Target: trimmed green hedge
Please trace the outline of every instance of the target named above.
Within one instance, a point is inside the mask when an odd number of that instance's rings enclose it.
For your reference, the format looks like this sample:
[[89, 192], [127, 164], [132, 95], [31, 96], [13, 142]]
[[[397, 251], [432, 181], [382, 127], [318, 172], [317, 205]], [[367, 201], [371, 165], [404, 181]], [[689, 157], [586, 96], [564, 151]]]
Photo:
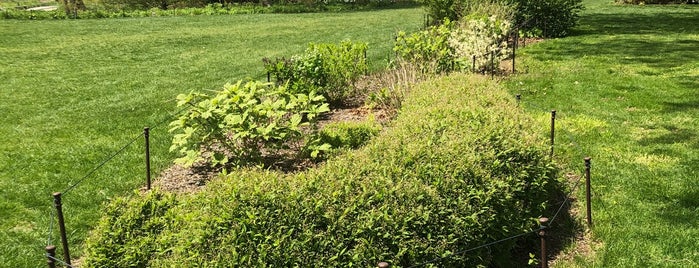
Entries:
[[[173, 198], [171, 194], [156, 192], [112, 203], [105, 211], [105, 216], [88, 241], [84, 267], [240, 267], [259, 266], [282, 267], [370, 267], [381, 261], [388, 261], [395, 267], [411, 265], [531, 230], [536, 224], [534, 219], [544, 213], [549, 199], [559, 188], [554, 167], [546, 157], [546, 148], [532, 122], [514, 103], [511, 97], [494, 82], [475, 76], [453, 75], [422, 84], [411, 91], [394, 123], [362, 148], [333, 158], [319, 168], [296, 174], [282, 174], [270, 171], [240, 170], [212, 182], [200, 193]], [[492, 264], [496, 259], [507, 260], [515, 242], [510, 241], [435, 263], [437, 267], [469, 267]]]

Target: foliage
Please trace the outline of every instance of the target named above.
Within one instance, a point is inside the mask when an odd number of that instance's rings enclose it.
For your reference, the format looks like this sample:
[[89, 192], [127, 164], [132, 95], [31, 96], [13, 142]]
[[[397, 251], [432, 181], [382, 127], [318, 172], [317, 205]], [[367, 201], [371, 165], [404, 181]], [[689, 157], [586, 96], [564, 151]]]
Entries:
[[107, 18], [146, 17], [188, 16], [205, 15], [261, 14], [280, 13], [340, 12], [345, 11], [370, 10], [385, 7], [414, 7], [413, 1], [387, 1], [381, 0], [361, 1], [362, 5], [353, 2], [333, 1], [321, 1], [310, 3], [304, 3], [297, 1], [281, 1], [273, 5], [267, 4], [263, 5], [257, 2], [246, 1], [225, 3], [209, 3], [199, 0], [186, 0], [174, 1], [150, 0], [146, 1], [134, 0], [107, 0], [94, 4], [88, 4], [85, 10], [71, 10], [70, 14], [66, 13], [64, 7], [53, 11], [33, 11], [11, 8], [0, 8], [0, 19], [40, 20], [55, 19], [84, 19]]
[[366, 59], [367, 43], [344, 41], [337, 45], [324, 43], [318, 44], [311, 43], [302, 56], [294, 56], [289, 59], [279, 58], [272, 60], [267, 58], [263, 59], [264, 67], [268, 74], [274, 77], [279, 85], [286, 84], [293, 92], [307, 93], [311, 91], [316, 91], [326, 97], [331, 104], [341, 103], [352, 94], [354, 84], [358, 78], [368, 72], [368, 67]]
[[523, 25], [523, 30], [530, 32], [541, 33], [541, 37], [560, 37], [568, 35], [572, 27], [577, 24], [579, 16], [579, 11], [583, 10], [582, 0], [514, 0], [517, 4], [518, 9], [517, 14], [517, 21], [518, 25]]
[[[313, 267], [321, 263], [327, 267], [373, 266], [379, 261], [386, 261], [396, 266], [408, 266], [496, 240], [529, 231], [536, 226], [533, 218], [541, 215], [556, 187], [555, 171], [547, 157], [544, 143], [533, 134], [532, 121], [518, 109], [510, 96], [488, 79], [460, 75], [443, 78], [421, 85], [411, 92], [393, 126], [385, 130], [361, 149], [334, 158], [319, 168], [296, 174], [281, 174], [268, 171], [240, 170], [210, 184], [203, 192], [182, 198], [178, 206], [170, 208], [159, 222], [172, 222], [161, 230], [140, 234], [158, 242], [149, 256], [134, 253], [135, 245], [111, 237], [140, 227], [118, 225], [102, 225], [94, 231], [92, 240], [104, 242], [90, 246], [87, 266], [104, 266], [103, 259], [137, 259], [155, 267], [185, 266], [208, 267], [292, 266]], [[514, 242], [510, 241], [442, 260], [434, 265], [445, 267], [486, 266], [496, 258], [507, 259]], [[138, 210], [138, 196], [132, 205], [126, 205], [126, 210]]]
[[449, 43], [449, 37], [451, 34], [451, 30], [453, 23], [447, 20], [445, 23], [438, 26], [431, 26], [424, 30], [409, 34], [402, 31], [398, 32], [394, 49], [398, 57], [415, 65], [424, 73], [432, 73], [436, 74], [448, 72], [455, 68], [454, 49]]
[[639, 5], [652, 4], [681, 4], [685, 3], [690, 4], [695, 4], [698, 2], [695, 0], [616, 0], [615, 2], [623, 4], [635, 4]]
[[[100, 204], [111, 198], [128, 194], [144, 185], [143, 166], [143, 138], [137, 138], [145, 126], [151, 127], [151, 167], [154, 175], [171, 166], [176, 153], [168, 152], [173, 137], [166, 124], [159, 124], [176, 112], [175, 96], [192, 90], [219, 89], [226, 83], [249, 77], [264, 79], [259, 60], [272, 52], [281, 55], [292, 55], [311, 42], [338, 42], [349, 36], [377, 45], [369, 51], [369, 64], [375, 68], [384, 65], [385, 57], [390, 51], [391, 35], [398, 29], [415, 29], [423, 15], [420, 8], [345, 13], [341, 15], [329, 13], [313, 14], [213, 16], [83, 20], [48, 20], [37, 22], [14, 20], [0, 20], [0, 91], [5, 101], [0, 107], [0, 134], [4, 142], [0, 142], [0, 183], [7, 186], [0, 201], [5, 212], [0, 224], [0, 262], [6, 267], [37, 267], [44, 257], [48, 226], [55, 217], [50, 217], [51, 193], [65, 189], [131, 140], [136, 139], [127, 149], [86, 179], [65, 197], [71, 253], [82, 257], [85, 237], [96, 224], [100, 215]], [[37, 101], [42, 92], [36, 88], [51, 88], [51, 97]], [[52, 242], [57, 243], [59, 234], [54, 227]]]
[[179, 107], [185, 106], [189, 107], [179, 118], [171, 123], [171, 131], [175, 133], [170, 151], [178, 151], [181, 157], [175, 162], [188, 166], [200, 160], [206, 160], [213, 165], [228, 165], [240, 166], [248, 164], [259, 164], [263, 151], [273, 152], [288, 148], [289, 142], [299, 140], [302, 135], [301, 127], [315, 125], [318, 115], [329, 110], [324, 98], [312, 91], [306, 94], [290, 93], [284, 85], [276, 87], [258, 82], [248, 82], [244, 84], [240, 80], [237, 84], [227, 85], [213, 97], [199, 93], [181, 94], [177, 97]]
[[[446, 20], [454, 21], [458, 21], [468, 16], [476, 10], [483, 6], [500, 5], [505, 5], [516, 9], [516, 24], [522, 27], [523, 32], [532, 33], [536, 33], [544, 37], [558, 37], [567, 35], [572, 27], [577, 24], [579, 11], [583, 8], [582, 4], [582, 0], [424, 0], [421, 2], [425, 5], [431, 24], [438, 24]], [[494, 15], [492, 12], [486, 14]]]
[[[171, 209], [179, 203], [174, 195], [157, 191], [152, 191], [136, 199], [118, 198], [109, 203], [103, 211], [103, 216], [97, 225], [97, 229], [108, 229], [112, 230], [109, 236], [94, 236], [86, 241], [87, 252], [83, 267], [144, 267], [148, 265], [148, 260], [154, 252], [162, 252], [164, 248], [159, 248], [158, 234], [173, 224]], [[115, 256], [121, 256], [124, 258], [112, 258]], [[91, 265], [99, 262], [99, 266]]]
[[358, 122], [348, 121], [350, 122], [335, 122], [325, 125], [321, 131], [319, 131], [318, 136], [322, 143], [326, 143], [332, 146], [332, 148], [343, 148], [356, 149], [363, 145], [373, 137], [377, 135], [381, 129], [380, 125], [374, 121]]
[[461, 69], [470, 69], [476, 67], [472, 71], [476, 72], [484, 71], [493, 72], [499, 68], [499, 63], [509, 56], [508, 49], [508, 38], [512, 29], [514, 12], [512, 6], [497, 2], [482, 5], [472, 9], [470, 14], [457, 22], [449, 37], [449, 44], [453, 49], [456, 60]]

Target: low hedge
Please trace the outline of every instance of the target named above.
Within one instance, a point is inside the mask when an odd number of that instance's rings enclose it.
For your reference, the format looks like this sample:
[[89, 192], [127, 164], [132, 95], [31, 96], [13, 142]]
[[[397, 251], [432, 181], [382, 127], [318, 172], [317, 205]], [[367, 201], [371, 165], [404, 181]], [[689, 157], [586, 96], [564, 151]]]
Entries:
[[[239, 170], [212, 182], [198, 194], [176, 196], [156, 191], [127, 200], [115, 201], [105, 209], [105, 215], [88, 240], [83, 267], [242, 267], [255, 266], [288, 267], [370, 267], [387, 260], [394, 267], [409, 266], [531, 230], [536, 226], [535, 218], [543, 214], [550, 198], [560, 186], [556, 178], [556, 171], [546, 156], [546, 146], [539, 138], [532, 122], [495, 83], [475, 76], [453, 75], [422, 84], [411, 91], [394, 123], [361, 148], [330, 159], [321, 167], [297, 174], [283, 174], [271, 171]], [[515, 244], [509, 241], [433, 263], [439, 267], [464, 267], [498, 265], [497, 260], [507, 260]]]

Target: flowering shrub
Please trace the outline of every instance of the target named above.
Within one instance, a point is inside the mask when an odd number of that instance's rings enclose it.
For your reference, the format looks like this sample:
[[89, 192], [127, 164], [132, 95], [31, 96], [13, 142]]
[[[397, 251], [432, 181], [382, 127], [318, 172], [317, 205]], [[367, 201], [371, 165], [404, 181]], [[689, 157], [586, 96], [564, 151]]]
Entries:
[[[466, 69], [471, 68], [471, 65], [476, 66], [474, 71], [495, 71], [499, 62], [507, 57], [509, 49], [508, 48], [507, 38], [512, 26], [512, 20], [494, 15], [487, 16], [474, 13], [458, 23], [454, 30], [450, 34], [448, 41], [453, 50], [454, 57], [461, 68]], [[475, 64], [473, 61], [475, 55]]]

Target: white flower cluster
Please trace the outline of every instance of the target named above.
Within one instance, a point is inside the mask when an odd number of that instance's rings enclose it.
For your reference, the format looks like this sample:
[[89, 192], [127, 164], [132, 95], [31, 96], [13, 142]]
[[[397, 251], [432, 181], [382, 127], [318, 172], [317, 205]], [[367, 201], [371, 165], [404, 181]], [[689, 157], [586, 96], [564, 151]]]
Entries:
[[[475, 55], [475, 71], [490, 71], [494, 70], [501, 60], [505, 59], [509, 53], [507, 38], [512, 28], [512, 22], [507, 19], [499, 18], [495, 15], [489, 16], [470, 16], [465, 18], [457, 24], [455, 28], [451, 33], [448, 40], [450, 45], [453, 49], [454, 57], [461, 66], [466, 69], [471, 69]], [[495, 57], [491, 60], [493, 53]]]

